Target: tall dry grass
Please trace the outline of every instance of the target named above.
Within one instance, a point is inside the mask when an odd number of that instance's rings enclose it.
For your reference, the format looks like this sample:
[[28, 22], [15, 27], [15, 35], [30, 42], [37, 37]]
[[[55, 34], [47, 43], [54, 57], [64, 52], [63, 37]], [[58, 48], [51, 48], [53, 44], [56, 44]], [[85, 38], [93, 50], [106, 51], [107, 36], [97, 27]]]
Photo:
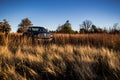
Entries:
[[120, 58], [120, 41], [119, 34], [115, 35], [105, 34], [70, 34], [72, 35], [64, 34], [53, 34], [53, 40], [50, 42], [42, 42], [34, 41], [29, 37], [24, 37], [19, 34], [14, 33], [12, 34], [7, 35], [9, 36], [5, 36], [5, 34], [0, 34], [0, 80], [119, 80], [120, 78], [120, 62], [119, 64]]
[[46, 45], [51, 44], [64, 45], [68, 44], [77, 45], [84, 45], [91, 46], [99, 48], [101, 47], [105, 47], [111, 49], [117, 50], [120, 51], [120, 34], [114, 34], [116, 35], [110, 34], [53, 34], [53, 40], [50, 42], [39, 41], [32, 39], [34, 38], [28, 37], [24, 37], [20, 34], [14, 33], [13, 34], [9, 34], [6, 38], [4, 34], [0, 34], [0, 45], [6, 45], [6, 44], [11, 46], [12, 44], [12, 46], [15, 45], [15, 46], [18, 45], [18, 46], [21, 45], [43, 45], [48, 44]]
[[106, 47], [110, 49], [120, 50], [120, 34], [114, 34], [116, 35], [110, 34], [53, 34], [54, 38], [53, 42], [55, 43], [62, 44], [66, 44], [81, 45], [87, 45], [97, 47]]
[[86, 46], [65, 45], [61, 46], [62, 45], [59, 46], [55, 44], [51, 44], [53, 45], [45, 46], [33, 46], [35, 47], [29, 46], [20, 46], [15, 50], [17, 51], [12, 51], [7, 47], [9, 46], [0, 46], [0, 80], [119, 80], [120, 78], [120, 65], [119, 60], [120, 62], [120, 57], [119, 52], [111, 51], [108, 49], [104, 48], [100, 48], [98, 49], [94, 47]]

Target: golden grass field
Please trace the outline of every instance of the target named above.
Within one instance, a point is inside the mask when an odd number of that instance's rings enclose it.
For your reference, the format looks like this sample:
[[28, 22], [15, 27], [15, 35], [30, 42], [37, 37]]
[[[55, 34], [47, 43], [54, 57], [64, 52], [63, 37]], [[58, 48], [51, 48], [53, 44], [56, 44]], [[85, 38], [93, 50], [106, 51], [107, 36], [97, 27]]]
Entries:
[[32, 41], [31, 38], [22, 37], [21, 34], [12, 33], [7, 36], [3, 35], [5, 34], [0, 34], [0, 80], [119, 80], [120, 78], [120, 34], [113, 35], [111, 34], [69, 34], [71, 35], [65, 34], [53, 34], [53, 41], [49, 42], [44, 42]]

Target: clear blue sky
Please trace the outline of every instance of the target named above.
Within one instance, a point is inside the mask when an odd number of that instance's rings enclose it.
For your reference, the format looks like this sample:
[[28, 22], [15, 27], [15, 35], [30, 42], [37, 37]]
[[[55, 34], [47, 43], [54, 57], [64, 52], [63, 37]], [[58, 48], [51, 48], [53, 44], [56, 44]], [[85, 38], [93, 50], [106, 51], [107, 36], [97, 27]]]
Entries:
[[66, 20], [69, 20], [71, 24], [73, 29], [75, 30], [79, 30], [79, 24], [83, 23], [81, 22], [87, 19], [92, 21], [96, 26], [103, 27], [107, 27], [111, 26], [115, 23], [120, 23], [120, 0], [0, 0], [0, 21], [4, 20], [2, 19], [7, 19], [9, 22], [12, 28], [12, 31], [15, 32], [16, 32], [18, 26], [23, 18], [29, 18], [32, 22], [33, 25], [42, 26], [43, 26], [50, 30], [56, 30], [58, 26], [64, 24]]

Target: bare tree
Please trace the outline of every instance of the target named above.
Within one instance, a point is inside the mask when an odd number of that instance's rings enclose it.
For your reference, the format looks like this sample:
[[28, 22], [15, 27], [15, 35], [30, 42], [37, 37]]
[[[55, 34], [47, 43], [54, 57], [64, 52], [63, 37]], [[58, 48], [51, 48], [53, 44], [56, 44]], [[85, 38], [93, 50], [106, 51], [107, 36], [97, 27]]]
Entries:
[[119, 24], [118, 23], [114, 23], [113, 25], [113, 29], [116, 30], [120, 27], [118, 26]]
[[117, 34], [115, 33], [120, 33], [120, 28], [118, 23], [114, 23], [113, 26], [113, 28], [111, 32], [112, 33]]
[[83, 21], [81, 25], [79, 26], [84, 29], [88, 32], [90, 28], [92, 25], [92, 21], [88, 20], [84, 20], [86, 21]]

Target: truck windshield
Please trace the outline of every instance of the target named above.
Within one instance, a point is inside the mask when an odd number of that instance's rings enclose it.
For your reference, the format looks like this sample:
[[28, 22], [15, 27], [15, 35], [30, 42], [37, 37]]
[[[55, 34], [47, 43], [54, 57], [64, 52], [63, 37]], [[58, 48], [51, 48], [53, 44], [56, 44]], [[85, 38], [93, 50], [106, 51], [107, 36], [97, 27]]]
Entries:
[[36, 31], [43, 32], [47, 32], [47, 30], [43, 28], [32, 28], [32, 31]]
[[32, 28], [32, 31], [39, 31], [39, 28]]

